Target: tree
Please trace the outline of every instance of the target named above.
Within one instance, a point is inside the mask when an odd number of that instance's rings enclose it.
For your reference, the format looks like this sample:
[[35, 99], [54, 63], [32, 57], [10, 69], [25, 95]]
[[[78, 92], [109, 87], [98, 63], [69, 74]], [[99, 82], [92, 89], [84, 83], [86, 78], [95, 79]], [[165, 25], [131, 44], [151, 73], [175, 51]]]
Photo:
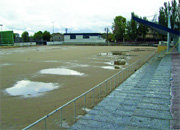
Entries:
[[127, 21], [126, 28], [125, 39], [129, 41], [130, 39], [131, 41], [131, 35], [132, 31], [131, 26], [131, 22], [129, 21]]
[[179, 25], [180, 21], [180, 13], [178, 12], [178, 8], [179, 8], [177, 3], [176, 0], [172, 0], [170, 4], [170, 2], [166, 3], [168, 2], [164, 2], [164, 6], [159, 9], [159, 13], [158, 20], [159, 24], [164, 25], [162, 26], [168, 27], [168, 7], [169, 9], [170, 18], [171, 24], [171, 28], [176, 30], [180, 30], [180, 23]]
[[137, 26], [137, 22], [134, 20], [133, 20], [132, 16], [136, 15], [133, 13], [131, 13], [131, 22], [130, 20], [131, 28], [131, 38], [132, 40], [136, 40], [137, 38], [137, 33], [138, 35], [137, 28], [138, 30]]
[[34, 37], [34, 40], [39, 41], [43, 40], [43, 33], [40, 31], [39, 31], [35, 33], [33, 37]]
[[137, 29], [138, 29], [137, 25], [138, 25], [136, 21], [134, 20], [133, 20], [132, 16], [136, 15], [133, 13], [135, 12], [131, 13], [131, 20], [127, 22], [126, 29], [127, 30], [126, 33], [126, 39], [129, 40], [136, 40], [137, 38], [138, 33]]
[[172, 0], [171, 5], [171, 28], [174, 29], [180, 30], [180, 25], [179, 27], [180, 23], [179, 25], [180, 21], [180, 14], [178, 10], [180, 10], [177, 8], [179, 8], [177, 3], [176, 0]]
[[112, 28], [115, 40], [116, 40], [116, 42], [122, 41], [124, 39], [126, 26], [126, 18], [125, 18], [121, 16], [116, 16], [114, 20], [114, 22], [112, 26]]
[[24, 43], [25, 42], [29, 42], [29, 34], [26, 30], [25, 32], [23, 32], [21, 36]]
[[106, 33], [102, 33], [102, 38], [107, 40], [107, 41], [112, 42], [114, 41], [113, 36], [113, 35], [110, 31], [108, 34], [108, 39], [107, 38], [107, 34]]
[[48, 41], [50, 41], [50, 36], [51, 38], [50, 32], [46, 31], [44, 31], [42, 35], [43, 39], [43, 40]]
[[159, 15], [158, 20], [160, 25], [167, 26], [166, 15], [164, 11], [164, 8], [162, 6], [159, 11]]
[[[146, 35], [148, 31], [148, 27], [144, 26], [146, 25], [140, 24], [139, 23], [138, 31], [138, 35], [140, 35], [144, 38], [142, 39], [145, 40]], [[147, 18], [145, 17], [143, 17], [143, 20], [147, 20]]]

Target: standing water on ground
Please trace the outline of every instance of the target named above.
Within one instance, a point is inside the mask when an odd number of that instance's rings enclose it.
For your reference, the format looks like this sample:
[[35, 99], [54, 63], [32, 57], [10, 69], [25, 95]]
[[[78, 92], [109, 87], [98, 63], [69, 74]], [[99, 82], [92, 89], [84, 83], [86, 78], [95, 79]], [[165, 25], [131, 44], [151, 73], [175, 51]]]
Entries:
[[42, 74], [48, 74], [61, 75], [70, 75], [83, 76], [84, 74], [85, 73], [81, 73], [77, 71], [72, 70], [63, 68], [51, 68], [47, 69], [44, 69], [39, 72]]
[[59, 86], [55, 83], [51, 83], [35, 82], [27, 80], [20, 80], [22, 81], [18, 81], [13, 87], [9, 88], [6, 89], [5, 92], [12, 96], [17, 96], [32, 97], [39, 96], [43, 93], [49, 91], [51, 91], [58, 88]]

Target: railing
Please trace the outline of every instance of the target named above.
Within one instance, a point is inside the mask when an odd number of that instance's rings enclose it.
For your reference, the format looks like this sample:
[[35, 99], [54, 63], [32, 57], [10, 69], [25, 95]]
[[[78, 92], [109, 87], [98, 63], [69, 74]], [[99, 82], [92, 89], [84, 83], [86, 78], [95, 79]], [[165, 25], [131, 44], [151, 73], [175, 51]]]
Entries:
[[92, 108], [106, 96], [122, 82], [138, 69], [141, 66], [154, 55], [155, 55], [155, 52], [152, 53], [152, 54], [141, 59], [130, 65], [125, 69], [112, 76], [94, 87], [77, 97], [60, 107], [33, 123], [23, 129], [24, 130], [31, 129], [29, 128], [36, 129], [46, 129], [44, 130], [51, 129], [66, 129], [77, 121], [82, 115], [86, 114], [86, 113], [88, 109], [86, 108]]

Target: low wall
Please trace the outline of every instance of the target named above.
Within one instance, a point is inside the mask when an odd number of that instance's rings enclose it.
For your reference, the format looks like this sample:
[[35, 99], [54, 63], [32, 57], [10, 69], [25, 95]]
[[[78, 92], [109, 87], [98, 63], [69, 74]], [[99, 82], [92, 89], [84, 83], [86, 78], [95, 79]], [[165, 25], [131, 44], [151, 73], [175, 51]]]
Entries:
[[47, 42], [47, 45], [60, 45], [64, 43], [63, 41], [56, 41], [52, 42]]
[[158, 46], [158, 53], [166, 50], [167, 48], [167, 46], [159, 45]]
[[64, 43], [89, 43], [93, 44], [94, 42], [94, 44], [99, 43], [105, 43], [107, 42], [103, 39], [68, 39], [70, 40], [66, 39], [68, 40], [64, 40]]
[[20, 43], [14, 43], [14, 46], [32, 46], [36, 45], [36, 42], [24, 42]]

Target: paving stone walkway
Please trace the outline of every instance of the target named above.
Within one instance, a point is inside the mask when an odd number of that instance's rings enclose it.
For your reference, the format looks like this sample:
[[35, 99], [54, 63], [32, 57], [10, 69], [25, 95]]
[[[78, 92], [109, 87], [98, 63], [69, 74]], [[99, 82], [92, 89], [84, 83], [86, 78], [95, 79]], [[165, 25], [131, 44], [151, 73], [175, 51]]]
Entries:
[[108, 96], [90, 111], [73, 125], [70, 129], [80, 129], [84, 130], [93, 129], [108, 129], [110, 130], [115, 129], [119, 129], [126, 130], [133, 129], [131, 130], [141, 129], [145, 130], [147, 129], [170, 130], [170, 122], [172, 118], [170, 111], [171, 99], [170, 93], [171, 65], [171, 56], [165, 56], [163, 59], [156, 57], [152, 59], [138, 70], [125, 81], [118, 87]]
[[171, 122], [171, 129], [175, 129], [180, 130], [180, 55], [176, 54], [172, 55], [172, 73], [171, 88], [172, 99], [171, 100], [172, 104], [171, 105], [171, 111], [173, 119]]

